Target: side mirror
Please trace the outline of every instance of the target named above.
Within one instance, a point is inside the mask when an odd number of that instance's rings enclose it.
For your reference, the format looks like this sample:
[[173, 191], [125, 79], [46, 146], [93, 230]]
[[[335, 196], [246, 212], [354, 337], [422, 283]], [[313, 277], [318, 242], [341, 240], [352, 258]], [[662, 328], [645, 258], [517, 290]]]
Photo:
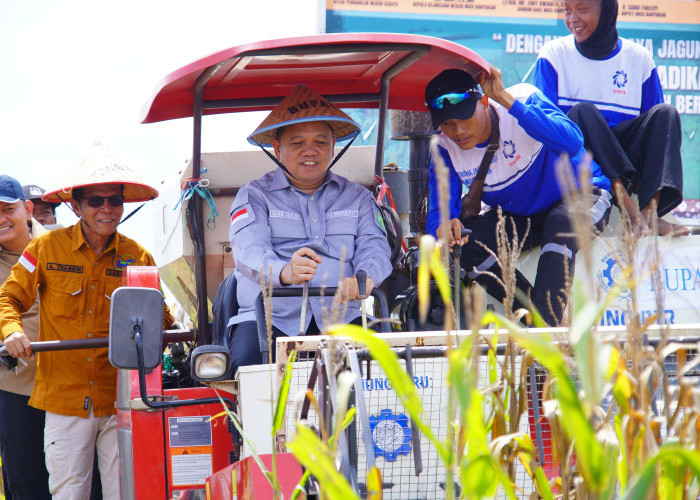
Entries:
[[[138, 370], [139, 390], [142, 402], [150, 409], [161, 410], [185, 406], [196, 406], [223, 401], [230, 408], [234, 407], [233, 401], [228, 398], [202, 398], [172, 401], [159, 401], [163, 394], [150, 396], [146, 392], [145, 370], [156, 368], [162, 360], [162, 331], [164, 311], [164, 302], [162, 293], [156, 288], [120, 287], [114, 291], [112, 297], [109, 340], [109, 362], [117, 368]], [[228, 352], [218, 353], [217, 346], [204, 346], [216, 355], [208, 361], [205, 356], [200, 362], [203, 374], [217, 375], [222, 364], [224, 376], [228, 365]], [[205, 368], [213, 365], [214, 368]]]
[[158, 289], [137, 287], [119, 287], [112, 294], [111, 305], [108, 358], [111, 364], [117, 368], [126, 369], [138, 369], [139, 365], [136, 345], [136, 332], [140, 333], [140, 338], [143, 344], [143, 369], [154, 369], [162, 362], [162, 335], [164, 308], [164, 301], [162, 293]]
[[193, 350], [191, 358], [191, 375], [193, 379], [199, 382], [204, 382], [222, 380], [227, 379], [227, 375], [229, 364], [229, 354], [228, 350], [225, 346], [213, 345], [202, 345]]

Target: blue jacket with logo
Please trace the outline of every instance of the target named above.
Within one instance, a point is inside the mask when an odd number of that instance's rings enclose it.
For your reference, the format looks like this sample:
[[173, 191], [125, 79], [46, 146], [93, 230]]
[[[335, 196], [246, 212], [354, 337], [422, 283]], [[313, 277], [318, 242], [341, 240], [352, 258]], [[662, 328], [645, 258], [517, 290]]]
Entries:
[[610, 127], [639, 116], [655, 105], [663, 102], [663, 91], [652, 56], [644, 46], [620, 37], [615, 48], [604, 60], [590, 60], [577, 51], [572, 34], [546, 43], [540, 50], [533, 75], [534, 83], [552, 102], [556, 104], [566, 113], [576, 104], [582, 102], [592, 102], [602, 113]]
[[[556, 164], [562, 154], [567, 154], [570, 159], [574, 175], [577, 180], [584, 152], [582, 132], [565, 114], [531, 84], [520, 84], [507, 89], [516, 100], [509, 110], [490, 100], [490, 104], [498, 113], [500, 137], [499, 145], [485, 179], [482, 200], [487, 205], [501, 207], [505, 213], [524, 216], [542, 212], [563, 199], [564, 194], [557, 179]], [[449, 172], [450, 200], [450, 219], [459, 217], [461, 209], [462, 186], [469, 187], [475, 177], [489, 141], [468, 150], [463, 150], [442, 132], [438, 139], [438, 151]], [[433, 157], [431, 162], [429, 183], [430, 197], [426, 231], [434, 235], [439, 224], [438, 191]], [[610, 183], [603, 174], [599, 165], [591, 160], [590, 165], [592, 185], [605, 190], [610, 190]]]

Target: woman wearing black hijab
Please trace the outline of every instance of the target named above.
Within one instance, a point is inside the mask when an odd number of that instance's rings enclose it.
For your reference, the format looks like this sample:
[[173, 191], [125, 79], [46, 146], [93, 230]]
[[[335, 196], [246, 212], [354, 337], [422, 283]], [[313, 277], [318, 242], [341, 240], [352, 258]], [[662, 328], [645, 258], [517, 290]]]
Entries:
[[[641, 234], [647, 234], [654, 209], [660, 218], [682, 202], [681, 128], [679, 115], [675, 108], [664, 103], [663, 93], [654, 62], [650, 53], [640, 45], [618, 36], [616, 28], [618, 5], [616, 0], [564, 0], [564, 21], [572, 35], [552, 40], [542, 47], [535, 67], [534, 83], [582, 129], [586, 147], [611, 181], [618, 205], [624, 205]], [[689, 228], [658, 219], [658, 234], [677, 236], [689, 234]], [[629, 197], [633, 192], [638, 194], [639, 206]]]

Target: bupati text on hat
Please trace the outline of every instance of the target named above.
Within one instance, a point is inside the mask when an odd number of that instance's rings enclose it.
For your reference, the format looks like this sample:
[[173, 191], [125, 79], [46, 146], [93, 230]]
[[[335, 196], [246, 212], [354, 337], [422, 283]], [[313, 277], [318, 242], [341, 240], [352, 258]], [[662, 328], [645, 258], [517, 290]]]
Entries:
[[310, 101], [303, 101], [295, 105], [288, 108], [287, 109], [291, 114], [295, 114], [302, 109], [307, 109], [310, 107], [316, 108], [317, 107], [323, 108], [325, 107], [330, 109], [331, 105], [325, 101], [308, 100]]

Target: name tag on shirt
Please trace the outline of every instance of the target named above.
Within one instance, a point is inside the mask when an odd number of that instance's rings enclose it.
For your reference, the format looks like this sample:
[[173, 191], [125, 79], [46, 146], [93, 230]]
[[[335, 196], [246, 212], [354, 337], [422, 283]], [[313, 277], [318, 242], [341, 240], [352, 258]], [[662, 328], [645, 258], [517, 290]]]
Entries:
[[279, 210], [269, 210], [269, 218], [281, 218], [295, 220], [303, 220], [300, 214]]
[[358, 211], [356, 210], [341, 210], [339, 211], [334, 211], [326, 213], [326, 219], [330, 219], [338, 217], [348, 217], [357, 218], [358, 216]]

